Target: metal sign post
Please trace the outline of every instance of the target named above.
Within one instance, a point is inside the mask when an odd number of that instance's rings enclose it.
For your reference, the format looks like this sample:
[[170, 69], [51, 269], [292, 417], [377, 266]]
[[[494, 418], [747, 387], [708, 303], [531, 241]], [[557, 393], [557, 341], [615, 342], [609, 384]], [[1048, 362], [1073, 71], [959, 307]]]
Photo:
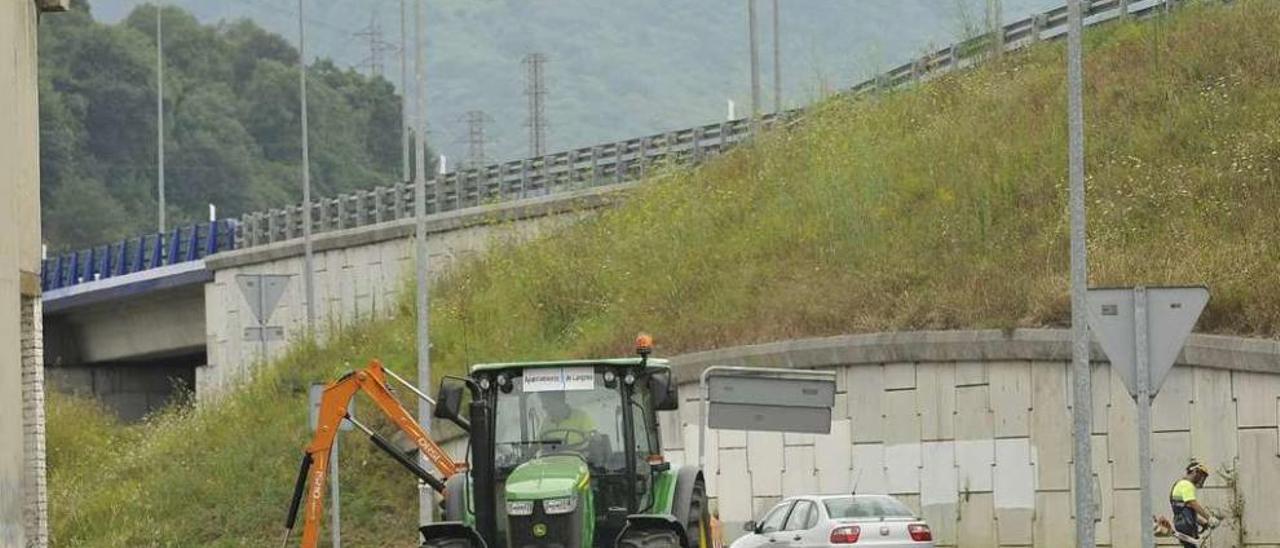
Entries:
[[1137, 405], [1139, 466], [1141, 501], [1141, 515], [1142, 547], [1154, 547], [1154, 538], [1149, 521], [1153, 514], [1151, 486], [1151, 432], [1150, 413], [1151, 403], [1210, 297], [1206, 287], [1150, 288], [1140, 286], [1133, 288], [1089, 289], [1088, 319], [1091, 330], [1095, 333], [1114, 369], [1121, 378]]
[[1086, 315], [1087, 261], [1085, 182], [1085, 142], [1083, 100], [1083, 0], [1068, 0], [1067, 108], [1068, 114], [1068, 157], [1070, 228], [1070, 274], [1072, 347], [1073, 457], [1076, 530], [1076, 545], [1081, 548], [1093, 548], [1095, 544], [1094, 511], [1090, 482], [1092, 475], [1092, 388]]
[[835, 373], [827, 371], [721, 366], [712, 366], [704, 370], [700, 379], [701, 397], [699, 443], [699, 468], [705, 468], [706, 454], [706, 432], [707, 428], [755, 431], [795, 432], [822, 434], [829, 434], [836, 390]]
[[[330, 459], [330, 476], [331, 518], [332, 522], [331, 531], [333, 548], [340, 548], [341, 544], [340, 521], [340, 498], [338, 460], [340, 440], [340, 436], [335, 436]], [[315, 383], [310, 386], [309, 392], [310, 408], [310, 427], [313, 432], [317, 429], [319, 420], [319, 412], [324, 389], [328, 386], [324, 383]], [[339, 431], [349, 431], [353, 429], [352, 423], [346, 419], [340, 423]], [[347, 411], [349, 416], [354, 416], [354, 399], [349, 404]]]

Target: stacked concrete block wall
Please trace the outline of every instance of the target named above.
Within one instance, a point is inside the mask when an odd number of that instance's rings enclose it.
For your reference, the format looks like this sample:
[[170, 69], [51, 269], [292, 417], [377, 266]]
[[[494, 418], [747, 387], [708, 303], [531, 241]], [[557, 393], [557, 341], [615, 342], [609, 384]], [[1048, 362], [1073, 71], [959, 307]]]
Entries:
[[22, 298], [21, 324], [21, 345], [24, 437], [25, 466], [24, 487], [25, 492], [24, 523], [27, 533], [27, 543], [32, 546], [46, 546], [48, 542], [47, 512], [48, 508], [46, 479], [47, 475], [45, 442], [44, 373], [43, 361], [41, 300], [37, 295]]
[[[682, 411], [664, 416], [664, 445], [671, 461], [697, 462], [698, 395], [695, 375], [709, 365], [748, 365], [836, 370], [839, 391], [830, 435], [806, 435], [710, 431], [707, 470], [710, 491], [730, 533], [786, 496], [810, 493], [887, 493], [899, 497], [929, 521], [939, 546], [1072, 546], [1074, 533], [1071, 472], [1072, 446], [1068, 333], [1050, 330], [1029, 330], [1008, 335], [998, 332], [948, 332], [838, 337], [719, 350], [676, 358], [683, 396]], [[1168, 515], [1167, 490], [1193, 455], [1217, 470], [1202, 492], [1202, 501], [1227, 513], [1226, 528], [1215, 533], [1215, 546], [1280, 546], [1280, 430], [1280, 346], [1274, 342], [1194, 335], [1155, 401], [1153, 412], [1153, 502], [1158, 512]], [[1102, 546], [1133, 546], [1139, 544], [1139, 501], [1136, 441], [1136, 411], [1127, 390], [1104, 361], [1094, 364], [1093, 470], [1100, 497], [1096, 538]]]
[[[214, 280], [205, 286], [205, 324], [207, 332], [208, 364], [196, 370], [196, 393], [202, 400], [250, 377], [256, 364], [279, 357], [294, 342], [307, 334], [302, 241], [293, 240], [214, 255], [206, 258], [206, 264], [214, 273]], [[390, 317], [404, 304], [401, 294], [412, 287], [415, 248], [413, 219], [408, 219], [318, 235], [314, 243], [315, 308], [317, 336], [321, 341], [333, 331], [370, 317]], [[437, 278], [458, 262], [480, 254], [497, 243], [532, 239], [555, 231], [615, 202], [630, 185], [613, 186], [450, 212], [428, 218], [431, 278]], [[244, 330], [259, 325], [237, 279], [254, 275], [286, 276], [285, 294], [262, 324], [282, 329], [283, 336], [273, 340], [250, 340]]]

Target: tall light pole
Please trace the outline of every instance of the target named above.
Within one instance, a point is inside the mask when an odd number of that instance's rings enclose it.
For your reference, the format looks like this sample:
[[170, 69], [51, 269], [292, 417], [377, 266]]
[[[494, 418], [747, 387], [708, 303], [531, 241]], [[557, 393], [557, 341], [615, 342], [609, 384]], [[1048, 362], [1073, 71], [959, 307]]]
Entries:
[[[301, 148], [303, 198], [302, 203], [302, 214], [304, 257], [304, 288], [305, 294], [307, 331], [309, 337], [315, 337], [315, 311], [314, 264], [312, 234], [312, 206], [309, 163], [309, 138], [307, 94], [307, 55], [305, 35], [305, 0], [298, 0], [298, 20], [300, 63], [299, 70], [300, 92]], [[331, 497], [332, 543], [335, 548], [341, 547], [340, 521], [340, 501], [338, 455], [337, 450], [338, 444], [335, 440], [331, 458], [330, 483]]]
[[162, 4], [157, 0], [156, 7], [156, 37], [157, 95], [156, 107], [157, 117], [157, 189], [158, 211], [158, 233], [162, 234], [166, 231], [165, 174], [164, 137], [164, 119], [163, 96], [164, 90], [162, 12]]
[[298, 17], [300, 60], [299, 74], [300, 84], [301, 153], [303, 198], [302, 199], [302, 220], [304, 251], [304, 280], [306, 303], [306, 318], [308, 330], [313, 332], [315, 319], [312, 231], [312, 206], [309, 161], [309, 146], [307, 88], [307, 68], [304, 14], [304, 0], [298, 0]]
[[782, 110], [782, 83], [781, 68], [780, 45], [780, 21], [779, 6], [780, 0], [772, 0], [772, 23], [773, 45], [773, 64], [774, 112], [779, 114]]
[[[305, 0], [298, 0], [298, 21], [300, 64], [299, 68], [301, 137], [302, 185], [303, 186], [302, 215], [304, 254], [304, 282], [306, 319], [308, 336], [315, 337], [315, 311], [314, 264], [312, 234], [312, 206], [309, 163], [309, 144], [307, 90], [307, 55], [305, 35]], [[337, 453], [338, 442], [334, 442], [330, 475], [332, 533], [332, 544], [336, 548], [341, 546], [339, 473]]]
[[1084, 144], [1082, 11], [1081, 0], [1068, 0], [1068, 54], [1067, 64], [1068, 88], [1069, 176], [1071, 299], [1074, 446], [1073, 450], [1076, 530], [1077, 547], [1092, 548], [1094, 544], [1091, 441], [1092, 405], [1089, 336], [1087, 321], [1087, 277]]
[[411, 179], [410, 122], [410, 105], [408, 101], [409, 94], [408, 65], [407, 58], [409, 50], [409, 43], [407, 33], [407, 15], [406, 0], [400, 0], [400, 41], [401, 45], [400, 58], [400, 83], [402, 115], [401, 120], [402, 170], [402, 181], [407, 182]]
[[[425, 139], [427, 123], [425, 90], [424, 13], [423, 0], [415, 0], [415, 74], [416, 78], [415, 95], [415, 116], [416, 128], [414, 144], [415, 162], [414, 184], [415, 188], [416, 301], [417, 380], [419, 389], [429, 394], [431, 383], [429, 329], [429, 251], [427, 243], [426, 210], [426, 172]], [[434, 494], [426, 484], [419, 482], [419, 524], [424, 525], [431, 523]], [[427, 401], [419, 401], [418, 420], [425, 431], [430, 432], [431, 406]], [[424, 456], [419, 453], [419, 464], [425, 468], [427, 464]]]
[[759, 59], [757, 27], [757, 20], [755, 0], [747, 0], [748, 10], [751, 90], [751, 98], [752, 120], [758, 119], [760, 112], [760, 97], [761, 93], [760, 84]]

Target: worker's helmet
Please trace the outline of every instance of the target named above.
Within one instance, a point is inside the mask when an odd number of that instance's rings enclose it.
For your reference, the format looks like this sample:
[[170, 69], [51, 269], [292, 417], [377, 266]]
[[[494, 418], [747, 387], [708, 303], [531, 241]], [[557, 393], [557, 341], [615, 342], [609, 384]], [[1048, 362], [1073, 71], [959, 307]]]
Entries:
[[1195, 459], [1192, 459], [1186, 470], [1188, 474], [1195, 472], [1199, 473], [1206, 477], [1210, 476], [1210, 471], [1208, 467]]

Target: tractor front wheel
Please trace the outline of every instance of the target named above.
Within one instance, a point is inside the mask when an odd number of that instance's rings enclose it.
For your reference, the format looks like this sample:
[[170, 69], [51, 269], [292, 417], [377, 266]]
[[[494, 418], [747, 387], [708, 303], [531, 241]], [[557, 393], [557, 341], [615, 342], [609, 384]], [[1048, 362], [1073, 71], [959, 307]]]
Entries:
[[677, 533], [669, 530], [643, 530], [643, 531], [631, 531], [618, 541], [618, 548], [668, 548], [677, 547], [681, 544]]
[[422, 544], [420, 548], [476, 548], [470, 540], [464, 539], [441, 539], [437, 540], [427, 541]]

